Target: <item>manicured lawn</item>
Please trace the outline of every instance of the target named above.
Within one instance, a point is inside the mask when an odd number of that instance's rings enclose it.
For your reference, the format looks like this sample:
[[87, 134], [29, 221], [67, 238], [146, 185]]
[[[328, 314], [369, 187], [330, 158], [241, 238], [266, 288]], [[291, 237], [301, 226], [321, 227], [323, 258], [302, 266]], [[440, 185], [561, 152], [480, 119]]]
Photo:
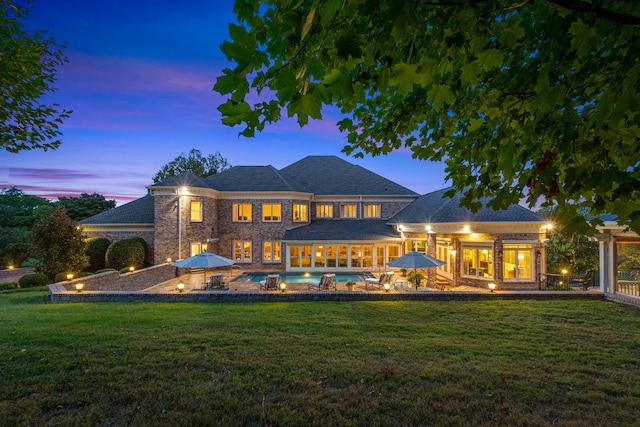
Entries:
[[49, 304], [44, 289], [0, 293], [0, 425], [112, 425], [365, 426], [514, 425], [605, 426], [637, 424], [640, 411], [640, 309], [601, 301], [392, 302], [217, 304], [106, 303], [98, 304]]

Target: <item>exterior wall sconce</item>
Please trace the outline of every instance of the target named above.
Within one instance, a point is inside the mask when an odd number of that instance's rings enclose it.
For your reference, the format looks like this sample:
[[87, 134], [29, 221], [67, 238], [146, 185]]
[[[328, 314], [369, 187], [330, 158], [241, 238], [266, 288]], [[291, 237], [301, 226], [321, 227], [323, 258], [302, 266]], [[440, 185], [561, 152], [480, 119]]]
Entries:
[[75, 287], [77, 291], [77, 292], [81, 292], [83, 290], [84, 286], [84, 284], [82, 283], [77, 283], [76, 282]]
[[283, 282], [280, 282], [279, 286], [282, 293], [283, 292], [284, 293], [286, 289], [287, 285], [285, 281], [281, 281]]
[[496, 288], [496, 284], [492, 282], [488, 284], [488, 289], [489, 287], [490, 292], [494, 292], [495, 288]]
[[177, 284], [177, 288], [178, 292], [183, 292], [185, 284], [181, 281]]

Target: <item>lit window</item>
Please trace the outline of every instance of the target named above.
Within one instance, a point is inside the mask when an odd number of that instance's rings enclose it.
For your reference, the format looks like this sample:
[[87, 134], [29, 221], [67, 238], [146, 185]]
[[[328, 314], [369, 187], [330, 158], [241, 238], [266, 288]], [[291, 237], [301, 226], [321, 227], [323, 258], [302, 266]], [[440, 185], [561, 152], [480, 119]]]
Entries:
[[318, 204], [317, 207], [317, 212], [316, 214], [317, 218], [333, 218], [333, 205], [331, 204]]
[[307, 209], [307, 205], [305, 204], [294, 204], [293, 207], [293, 221], [298, 222], [306, 222], [308, 219]]
[[290, 266], [293, 267], [309, 268], [311, 265], [311, 246], [290, 246], [289, 249]]
[[252, 261], [251, 248], [251, 241], [246, 241], [241, 240], [233, 242], [234, 248], [234, 260], [238, 262], [245, 263], [249, 263]]
[[276, 263], [281, 262], [281, 245], [279, 241], [265, 241], [263, 245], [263, 261], [266, 263]]
[[364, 217], [367, 218], [380, 218], [381, 216], [381, 208], [380, 204], [365, 204], [364, 207]]
[[341, 210], [341, 218], [357, 218], [357, 205], [354, 203], [350, 204], [343, 204], [340, 206]]
[[202, 252], [202, 245], [199, 243], [191, 243], [190, 248], [190, 255], [193, 256], [198, 254]]
[[191, 222], [201, 222], [202, 220], [202, 206], [201, 202], [197, 201], [191, 201], [190, 204], [190, 218]]
[[529, 280], [533, 278], [533, 270], [532, 266], [533, 256], [532, 257], [533, 249], [532, 245], [522, 244], [514, 244], [510, 245], [503, 245], [503, 275], [504, 279], [521, 280]]
[[463, 245], [462, 256], [462, 270], [461, 274], [465, 276], [478, 277], [492, 278], [494, 274], [493, 271], [493, 251], [491, 247], [484, 246], [473, 246]]
[[281, 219], [281, 204], [263, 204], [262, 206], [263, 218], [263, 222], [279, 222]]
[[233, 222], [251, 222], [251, 204], [233, 204]]

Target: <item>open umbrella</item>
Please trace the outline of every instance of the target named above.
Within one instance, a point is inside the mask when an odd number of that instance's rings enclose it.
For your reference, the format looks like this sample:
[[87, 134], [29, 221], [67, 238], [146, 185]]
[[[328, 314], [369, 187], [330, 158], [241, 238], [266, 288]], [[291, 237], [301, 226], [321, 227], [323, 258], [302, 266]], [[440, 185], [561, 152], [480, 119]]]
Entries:
[[438, 259], [416, 251], [412, 251], [386, 264], [391, 267], [402, 268], [408, 269], [413, 268], [415, 273], [417, 268], [434, 268], [445, 264], [447, 263]]
[[209, 268], [214, 268], [234, 265], [233, 264], [237, 261], [209, 252], [203, 252], [182, 260], [173, 263], [172, 265], [183, 268], [204, 268], [205, 280], [206, 282], [206, 270]]

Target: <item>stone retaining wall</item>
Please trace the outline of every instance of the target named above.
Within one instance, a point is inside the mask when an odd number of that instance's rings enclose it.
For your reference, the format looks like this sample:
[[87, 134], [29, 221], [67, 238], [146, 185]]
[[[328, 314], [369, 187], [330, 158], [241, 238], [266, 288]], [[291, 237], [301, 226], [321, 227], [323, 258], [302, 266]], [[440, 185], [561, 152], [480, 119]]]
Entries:
[[451, 301], [455, 300], [466, 301], [495, 300], [552, 300], [591, 299], [596, 300], [605, 298], [602, 293], [578, 291], [566, 292], [558, 291], [497, 293], [453, 292], [401, 292], [395, 293], [369, 292], [330, 291], [316, 292], [258, 292], [236, 291], [195, 291], [179, 293], [131, 292], [57, 292], [50, 287], [49, 292], [52, 303], [68, 302], [205, 302], [240, 303], [326, 301], [340, 302], [357, 301]]
[[139, 270], [129, 273], [121, 274], [115, 271], [107, 272], [58, 283], [64, 287], [67, 291], [75, 291], [76, 283], [83, 282], [85, 291], [140, 291], [155, 285], [175, 278], [179, 272], [177, 268], [169, 264], [163, 264]]

